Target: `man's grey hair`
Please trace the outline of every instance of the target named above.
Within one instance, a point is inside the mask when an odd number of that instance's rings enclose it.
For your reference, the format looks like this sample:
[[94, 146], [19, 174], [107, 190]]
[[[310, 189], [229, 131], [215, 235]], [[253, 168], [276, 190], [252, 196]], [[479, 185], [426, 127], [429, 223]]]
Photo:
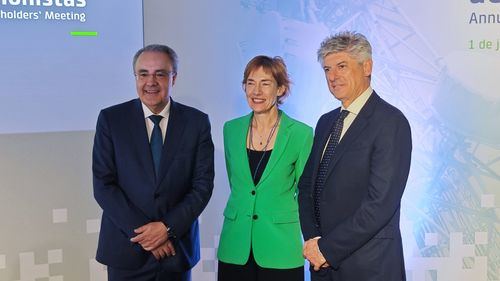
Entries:
[[323, 40], [317, 52], [318, 61], [323, 64], [325, 57], [333, 53], [346, 52], [352, 57], [360, 63], [372, 58], [372, 49], [370, 43], [364, 35], [360, 33], [349, 31], [343, 31], [331, 36], [330, 36]]
[[171, 48], [165, 45], [157, 44], [152, 44], [144, 47], [137, 51], [133, 58], [133, 69], [135, 72], [135, 66], [139, 56], [143, 53], [146, 52], [157, 52], [166, 54], [169, 58], [172, 64], [174, 74], [175, 73], [177, 73], [178, 65], [178, 57], [175, 51]]

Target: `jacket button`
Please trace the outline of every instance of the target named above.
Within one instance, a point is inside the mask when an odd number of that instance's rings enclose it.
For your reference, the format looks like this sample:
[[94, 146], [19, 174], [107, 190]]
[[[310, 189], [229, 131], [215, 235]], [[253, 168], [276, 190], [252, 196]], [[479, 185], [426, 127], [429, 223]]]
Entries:
[[255, 216], [254, 214], [252, 218], [255, 220], [256, 220], [258, 219], [258, 215], [255, 214]]
[[251, 192], [252, 195], [255, 195], [256, 193], [255, 189], [254, 191], [253, 189]]

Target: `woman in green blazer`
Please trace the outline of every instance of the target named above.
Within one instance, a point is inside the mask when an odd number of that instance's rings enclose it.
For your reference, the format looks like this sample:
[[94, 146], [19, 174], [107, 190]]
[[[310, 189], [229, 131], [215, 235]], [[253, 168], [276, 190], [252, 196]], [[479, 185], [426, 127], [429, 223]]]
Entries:
[[257, 56], [248, 63], [244, 73], [243, 84], [248, 104], [252, 110], [250, 114], [227, 122], [224, 126], [224, 145], [226, 165], [231, 191], [224, 213], [224, 222], [218, 249], [219, 266], [218, 271], [218, 281], [243, 281], [247, 280], [258, 281], [273, 280], [302, 281], [304, 277], [303, 267], [304, 261], [302, 254], [302, 239], [300, 230], [297, 199], [297, 185], [312, 146], [312, 128], [287, 116], [278, 106], [288, 94], [290, 83], [285, 64], [280, 57]]

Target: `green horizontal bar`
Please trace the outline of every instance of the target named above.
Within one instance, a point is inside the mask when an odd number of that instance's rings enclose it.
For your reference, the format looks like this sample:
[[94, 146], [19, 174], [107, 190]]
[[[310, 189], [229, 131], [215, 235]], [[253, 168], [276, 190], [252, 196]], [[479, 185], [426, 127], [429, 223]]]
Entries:
[[92, 37], [98, 36], [98, 32], [94, 31], [73, 31], [69, 33], [72, 35], [70, 36], [85, 36], [89, 37], [90, 36], [94, 36]]

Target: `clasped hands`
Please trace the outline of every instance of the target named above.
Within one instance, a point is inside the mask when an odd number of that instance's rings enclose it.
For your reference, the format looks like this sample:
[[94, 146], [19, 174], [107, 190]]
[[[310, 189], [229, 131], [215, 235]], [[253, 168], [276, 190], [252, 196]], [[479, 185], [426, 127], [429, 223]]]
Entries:
[[167, 227], [161, 222], [152, 222], [133, 230], [137, 235], [130, 239], [131, 242], [137, 243], [141, 245], [144, 250], [149, 251], [153, 254], [156, 259], [159, 260], [165, 257], [172, 256], [176, 254], [172, 241], [169, 239], [168, 234]]
[[303, 254], [304, 258], [306, 258], [314, 269], [316, 271], [320, 270], [320, 268], [324, 267], [328, 267], [330, 266], [323, 255], [319, 250], [318, 241], [321, 237], [315, 237], [305, 241], [303, 249]]

